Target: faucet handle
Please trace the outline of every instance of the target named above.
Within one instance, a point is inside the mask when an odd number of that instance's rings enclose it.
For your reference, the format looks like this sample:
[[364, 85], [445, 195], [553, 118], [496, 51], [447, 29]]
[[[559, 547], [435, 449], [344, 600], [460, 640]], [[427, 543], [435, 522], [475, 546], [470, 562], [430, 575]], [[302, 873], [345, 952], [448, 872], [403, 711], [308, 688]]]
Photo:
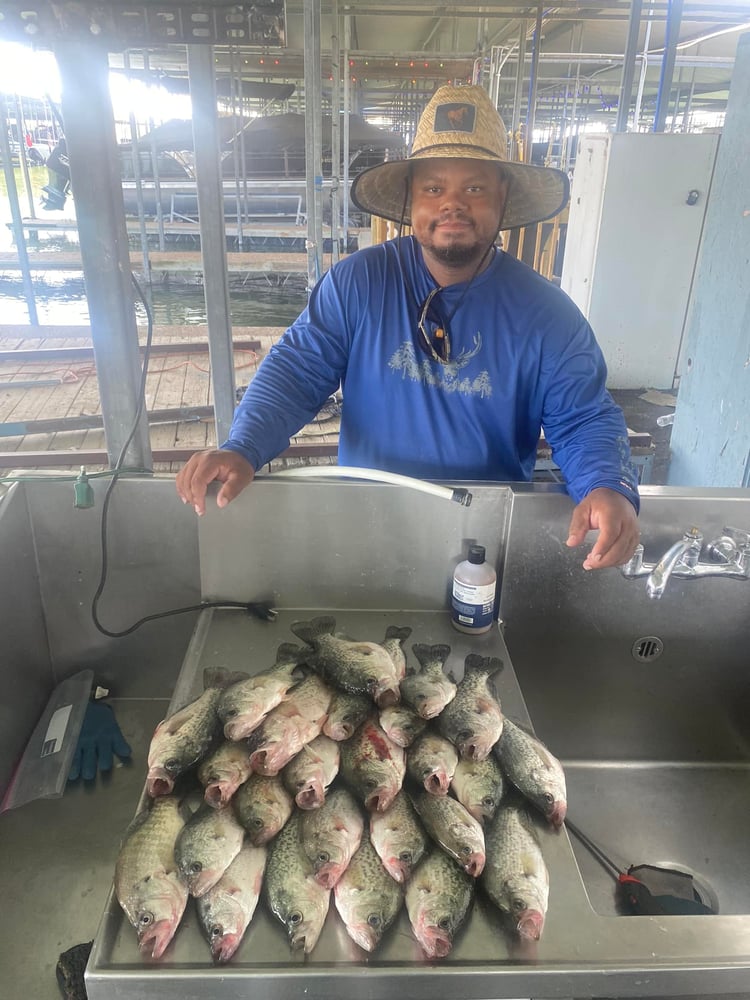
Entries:
[[750, 550], [750, 533], [743, 530], [730, 527], [723, 527], [721, 536], [707, 544], [707, 551], [716, 561], [724, 563], [736, 562], [742, 554], [747, 555]]
[[741, 529], [725, 526], [722, 530], [722, 534], [723, 536], [731, 539], [737, 547], [741, 549], [750, 546], [750, 532]]

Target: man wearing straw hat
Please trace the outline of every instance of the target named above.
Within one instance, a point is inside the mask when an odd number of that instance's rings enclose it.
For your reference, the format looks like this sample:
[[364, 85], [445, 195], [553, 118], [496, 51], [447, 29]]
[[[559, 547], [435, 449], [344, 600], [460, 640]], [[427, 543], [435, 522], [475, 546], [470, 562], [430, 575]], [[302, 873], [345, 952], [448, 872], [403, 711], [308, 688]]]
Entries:
[[208, 482], [222, 482], [216, 501], [222, 508], [252, 481], [255, 471], [288, 447], [289, 438], [314, 417], [328, 397], [342, 385], [343, 401], [339, 447], [339, 463], [434, 480], [530, 481], [542, 427], [575, 503], [567, 545], [580, 545], [590, 529], [599, 534], [583, 565], [587, 570], [618, 565], [628, 560], [638, 541], [638, 490], [623, 416], [605, 388], [606, 366], [590, 327], [571, 300], [554, 285], [494, 245], [499, 231], [554, 217], [568, 201], [568, 179], [561, 171], [508, 161], [505, 126], [484, 90], [475, 86], [443, 86], [434, 95], [421, 116], [409, 159], [382, 163], [355, 177], [351, 198], [362, 210], [412, 228], [412, 234], [363, 249], [331, 268], [314, 289], [305, 310], [265, 358], [237, 410], [228, 440], [220, 448], [194, 455], [177, 477], [177, 492], [202, 515]]

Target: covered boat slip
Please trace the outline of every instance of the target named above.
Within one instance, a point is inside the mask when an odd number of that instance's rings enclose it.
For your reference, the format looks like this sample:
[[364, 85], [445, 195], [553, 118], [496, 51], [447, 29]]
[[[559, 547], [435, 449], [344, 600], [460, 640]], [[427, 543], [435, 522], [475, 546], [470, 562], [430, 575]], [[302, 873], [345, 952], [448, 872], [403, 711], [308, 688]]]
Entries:
[[[114, 488], [109, 518], [109, 572], [99, 613], [108, 630], [124, 630], [141, 616], [209, 600], [272, 600], [280, 613], [274, 623], [255, 621], [234, 610], [214, 610], [155, 621], [120, 639], [105, 639], [92, 625], [89, 606], [100, 575], [99, 529], [104, 483], [95, 483], [96, 507], [76, 511], [69, 483], [16, 484], [0, 502], [0, 541], [6, 566], [0, 614], [6, 644], [0, 766], [4, 783], [55, 682], [88, 666], [110, 690], [118, 719], [133, 748], [133, 762], [90, 788], [70, 787], [61, 799], [35, 802], [0, 816], [2, 883], [15, 911], [0, 939], [4, 998], [56, 999], [54, 966], [60, 951], [95, 937], [86, 980], [90, 1000], [261, 996], [283, 1000], [360, 996], [381, 1000], [402, 993], [421, 1000], [439, 993], [447, 998], [745, 995], [750, 969], [750, 890], [744, 889], [717, 917], [615, 918], [595, 909], [591, 875], [563, 832], [540, 831], [551, 882], [548, 923], [537, 947], [521, 952], [482, 898], [445, 962], [425, 963], [402, 913], [375, 955], [369, 957], [351, 942], [332, 908], [318, 946], [305, 961], [289, 952], [284, 930], [262, 901], [237, 955], [224, 967], [214, 966], [191, 902], [172, 945], [160, 962], [141, 958], [133, 931], [110, 894], [119, 842], [143, 795], [148, 744], [156, 722], [200, 692], [202, 668], [218, 664], [257, 672], [270, 662], [279, 643], [292, 639], [290, 622], [329, 612], [353, 636], [380, 641], [388, 624], [412, 626], [411, 642], [445, 642], [453, 647], [449, 665], [459, 671], [469, 650], [504, 659], [499, 692], [508, 717], [533, 722], [540, 738], [574, 768], [586, 734], [618, 733], [617, 750], [624, 754], [627, 729], [610, 697], [602, 705], [583, 661], [586, 647], [611, 636], [612, 652], [595, 665], [607, 690], [622, 689], [625, 716], [641, 696], [617, 651], [635, 629], [662, 633], [667, 647], [662, 673], [641, 672], [651, 696], [643, 724], [633, 726], [635, 754], [682, 753], [666, 739], [675, 704], [682, 722], [709, 680], [712, 728], [727, 727], [744, 700], [747, 580], [676, 580], [662, 602], [647, 601], [643, 581], [626, 580], [616, 569], [593, 575], [581, 570], [582, 553], [565, 548], [571, 503], [558, 486], [517, 487], [467, 484], [474, 496], [469, 508], [404, 487], [362, 482], [296, 481], [263, 475], [224, 512], [211, 505], [201, 520], [177, 500], [172, 479], [124, 479]], [[750, 503], [743, 491], [693, 491], [646, 487], [641, 522], [648, 557], [666, 550], [685, 523], [699, 523], [710, 537], [725, 523], [750, 524]], [[484, 637], [464, 637], [450, 628], [447, 600], [452, 569], [476, 540], [501, 572], [500, 616], [504, 624]], [[726, 798], [745, 809], [749, 753], [739, 737], [718, 749], [698, 724], [685, 754], [744, 784], [733, 784]], [[569, 810], [590, 828], [597, 812], [579, 791]], [[724, 638], [709, 677], [704, 664], [714, 622]], [[692, 802], [688, 830], [701, 831], [700, 802]], [[683, 658], [676, 666], [667, 655], [677, 635]], [[581, 665], [561, 648], [573, 638]], [[696, 670], [684, 660], [685, 648], [696, 650]], [[656, 826], [668, 834], [672, 824], [661, 815]], [[741, 859], [734, 880], [745, 885]]]

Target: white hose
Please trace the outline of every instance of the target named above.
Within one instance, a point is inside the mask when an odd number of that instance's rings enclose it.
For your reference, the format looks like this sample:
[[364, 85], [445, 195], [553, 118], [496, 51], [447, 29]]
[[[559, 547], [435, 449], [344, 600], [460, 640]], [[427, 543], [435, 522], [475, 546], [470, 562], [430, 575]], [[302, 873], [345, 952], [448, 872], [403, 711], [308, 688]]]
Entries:
[[266, 478], [351, 478], [382, 482], [411, 488], [440, 498], [454, 501], [466, 506], [471, 505], [472, 495], [468, 490], [441, 486], [421, 480], [381, 470], [342, 466], [302, 466], [271, 473]]

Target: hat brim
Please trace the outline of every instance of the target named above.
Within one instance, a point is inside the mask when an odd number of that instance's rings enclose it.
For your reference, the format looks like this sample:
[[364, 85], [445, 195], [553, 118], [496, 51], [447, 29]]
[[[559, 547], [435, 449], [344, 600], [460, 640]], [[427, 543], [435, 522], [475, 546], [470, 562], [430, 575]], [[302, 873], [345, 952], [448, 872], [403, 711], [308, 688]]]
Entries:
[[[566, 205], [569, 198], [569, 181], [566, 173], [557, 169], [504, 160], [494, 160], [484, 155], [473, 158], [496, 162], [510, 182], [501, 229], [506, 230], [521, 227], [555, 217]], [[422, 158], [418, 156], [407, 160], [388, 161], [363, 171], [355, 177], [351, 189], [352, 202], [361, 210], [397, 223], [411, 224], [409, 198], [405, 202], [410, 164]]]

